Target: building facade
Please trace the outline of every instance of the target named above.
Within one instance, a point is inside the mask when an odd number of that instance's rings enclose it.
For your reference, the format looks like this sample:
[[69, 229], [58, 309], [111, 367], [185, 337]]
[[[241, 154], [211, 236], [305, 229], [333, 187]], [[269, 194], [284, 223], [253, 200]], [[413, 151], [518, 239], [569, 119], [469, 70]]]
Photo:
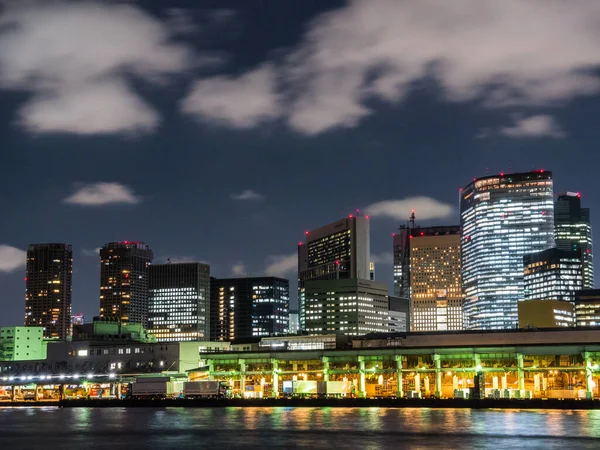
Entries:
[[300, 331], [299, 320], [299, 315], [298, 310], [290, 310], [289, 313], [289, 334], [296, 334]]
[[44, 327], [44, 338], [67, 339], [71, 332], [72, 272], [73, 258], [71, 245], [60, 243], [49, 243], [29, 245], [27, 252], [25, 282], [26, 286], [25, 303], [25, 326]]
[[567, 251], [554, 248], [524, 256], [524, 300], [556, 300], [572, 302], [574, 300], [575, 292], [582, 289], [582, 264], [579, 251]]
[[410, 283], [411, 331], [435, 331], [462, 330], [464, 326], [463, 321], [463, 300], [461, 280], [460, 237], [460, 226], [442, 226], [436, 227], [410, 229], [408, 250], [410, 257]]
[[518, 307], [519, 328], [528, 329], [566, 327], [575, 327], [575, 312], [573, 303], [567, 301], [555, 300], [549, 300], [527, 300], [519, 302]]
[[465, 327], [469, 329], [505, 329], [516, 328], [518, 324], [517, 304], [524, 296], [523, 255], [538, 252], [554, 246], [554, 206], [552, 173], [541, 170], [526, 173], [501, 174], [479, 178], [468, 184], [460, 193], [462, 281], [464, 298]]
[[392, 333], [398, 333], [409, 332], [411, 329], [411, 311], [410, 300], [406, 298], [392, 296], [388, 296], [389, 332]]
[[191, 341], [208, 340], [210, 336], [210, 266], [202, 263], [191, 262], [185, 263], [150, 265], [149, 270], [149, 304], [148, 329], [160, 342], [177, 341]]
[[270, 336], [283, 335], [289, 333], [289, 280], [275, 277], [253, 277], [251, 278], [235, 278], [223, 279], [211, 278], [210, 285], [211, 293], [210, 297], [211, 341], [232, 341], [264, 336]]
[[351, 216], [311, 231], [306, 232], [305, 242], [300, 242], [298, 246], [298, 292], [300, 323], [301, 329], [305, 329], [305, 282], [312, 280], [336, 280], [360, 278], [366, 280], [370, 280], [370, 229], [368, 216]]
[[44, 327], [37, 327], [30, 326], [26, 327], [4, 327], [0, 328], [0, 361], [19, 361], [40, 360], [46, 358], [46, 349], [48, 341], [44, 340]]
[[338, 334], [354, 336], [358, 336], [374, 332], [389, 332], [389, 321], [387, 288], [385, 284], [365, 279], [355, 279], [325, 280], [315, 280], [307, 281], [305, 285], [306, 303], [305, 331], [310, 335], [329, 334]]
[[594, 289], [594, 270], [593, 253], [592, 230], [590, 214], [590, 208], [581, 208], [581, 195], [578, 193], [569, 192], [559, 195], [555, 205], [555, 244], [558, 249], [569, 251], [576, 251], [580, 252], [583, 266], [583, 289]]
[[402, 298], [410, 298], [410, 242], [411, 230], [412, 229], [405, 225], [399, 229], [399, 232], [393, 234], [393, 256], [394, 296]]
[[113, 318], [123, 323], [131, 322], [140, 323], [146, 328], [148, 324], [149, 300], [148, 282], [149, 278], [149, 266], [153, 258], [153, 254], [149, 247], [141, 242], [112, 242], [103, 246], [100, 251], [101, 266], [100, 279], [100, 318]]
[[576, 324], [577, 327], [596, 327], [600, 326], [600, 289], [587, 289], [576, 292], [574, 301]]

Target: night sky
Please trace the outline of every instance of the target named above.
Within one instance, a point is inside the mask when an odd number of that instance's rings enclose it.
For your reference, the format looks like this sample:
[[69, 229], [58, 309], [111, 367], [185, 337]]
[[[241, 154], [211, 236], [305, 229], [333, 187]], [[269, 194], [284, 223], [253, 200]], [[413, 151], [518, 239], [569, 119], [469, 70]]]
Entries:
[[330, 223], [358, 209], [371, 214], [371, 244], [377, 279], [392, 285], [392, 234], [415, 208], [418, 225], [458, 224], [458, 189], [476, 177], [494, 173], [538, 169], [553, 170], [556, 192], [579, 191], [594, 220], [599, 209], [600, 68], [600, 2], [547, 0], [441, 0], [287, 1], [277, 0], [40, 2], [0, 1], [5, 6], [0, 22], [0, 159], [3, 215], [0, 224], [0, 326], [23, 324], [25, 250], [30, 243], [67, 242], [74, 248], [73, 312], [83, 312], [89, 320], [99, 309], [99, 258], [95, 249], [112, 240], [138, 240], [151, 245], [157, 262], [190, 260], [209, 261], [214, 277], [269, 274], [291, 278], [292, 302], [295, 306], [296, 247], [306, 230]]

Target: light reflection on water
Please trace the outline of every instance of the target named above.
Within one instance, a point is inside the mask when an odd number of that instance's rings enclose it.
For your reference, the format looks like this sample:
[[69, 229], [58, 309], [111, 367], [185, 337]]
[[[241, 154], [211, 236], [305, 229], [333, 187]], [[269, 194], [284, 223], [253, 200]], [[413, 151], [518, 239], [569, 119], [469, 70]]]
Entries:
[[534, 411], [409, 408], [400, 409], [380, 408], [158, 408], [66, 408], [0, 408], [0, 448], [43, 450], [55, 448], [70, 450], [83, 448], [121, 450], [178, 448], [177, 450], [217, 447], [225, 449], [246, 448], [262, 448], [352, 449], [371, 450], [396, 448], [419, 449], [445, 448], [502, 449], [541, 448], [545, 450], [570, 448], [587, 449], [600, 448], [600, 411], [570, 411], [538, 410]]

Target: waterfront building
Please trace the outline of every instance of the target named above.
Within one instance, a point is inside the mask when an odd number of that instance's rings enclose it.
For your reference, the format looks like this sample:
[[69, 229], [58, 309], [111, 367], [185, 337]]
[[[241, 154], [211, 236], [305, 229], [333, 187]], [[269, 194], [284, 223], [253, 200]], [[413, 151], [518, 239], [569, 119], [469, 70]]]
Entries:
[[581, 208], [581, 195], [578, 193], [568, 192], [558, 196], [555, 206], [555, 244], [558, 249], [569, 251], [577, 251], [581, 253], [583, 268], [583, 289], [594, 289], [594, 274], [593, 253], [592, 230], [590, 214], [590, 208]]
[[44, 327], [37, 327], [30, 326], [26, 327], [4, 327], [0, 328], [0, 361], [18, 361], [41, 360], [46, 358], [46, 350], [47, 342], [44, 338]]
[[305, 242], [298, 243], [298, 294], [300, 321], [300, 326], [303, 331], [306, 327], [305, 316], [305, 282], [314, 280], [370, 279], [370, 229], [368, 216], [358, 216], [350, 215], [345, 218], [311, 231], [306, 231]]
[[383, 283], [362, 279], [352, 279], [326, 280], [313, 280], [305, 282], [305, 330], [309, 335], [328, 334], [337, 334], [358, 336], [374, 332], [389, 332], [389, 322], [387, 286]]
[[409, 242], [408, 249], [410, 261], [410, 285], [411, 331], [432, 331], [463, 330], [463, 299], [461, 281], [460, 237], [460, 226], [440, 226], [424, 228], [413, 228], [409, 230]]
[[148, 320], [149, 301], [148, 280], [149, 266], [153, 258], [153, 254], [149, 247], [141, 242], [125, 242], [111, 242], [103, 246], [100, 251], [101, 268], [100, 277], [100, 318], [113, 318], [123, 323], [131, 322], [140, 323], [147, 328]]
[[156, 264], [149, 266], [149, 304], [148, 329], [160, 342], [209, 340], [210, 334], [210, 266], [202, 263], [190, 262], [191, 263]]
[[577, 327], [600, 327], [600, 289], [587, 289], [585, 290], [576, 291], [574, 302], [576, 322]]
[[493, 398], [593, 398], [599, 395], [600, 375], [600, 330], [547, 329], [541, 330], [467, 331], [460, 332], [406, 333], [353, 339], [351, 348], [293, 351], [271, 347], [267, 359], [265, 351], [214, 354], [204, 355], [211, 379], [225, 382], [232, 387], [232, 394], [241, 396], [249, 390], [254, 397], [278, 397], [294, 388], [294, 380], [302, 381], [309, 395], [317, 395], [320, 381], [336, 389], [337, 395], [368, 397], [396, 397], [423, 398], [431, 396], [452, 398], [458, 395], [468, 395], [475, 389], [475, 377], [481, 377], [482, 395]]
[[44, 327], [44, 338], [61, 339], [66, 339], [70, 336], [71, 330], [72, 275], [73, 255], [71, 245], [60, 243], [30, 244], [27, 250], [25, 283], [26, 287], [25, 300], [25, 326]]
[[575, 327], [575, 312], [573, 303], [566, 301], [547, 299], [537, 300], [527, 300], [519, 302], [518, 307], [519, 328], [525, 329], [567, 327]]
[[282, 335], [287, 334], [289, 330], [289, 280], [275, 277], [252, 277], [248, 278], [230, 278], [224, 279], [210, 278], [210, 295], [211, 341], [228, 341], [241, 340], [256, 337]]
[[576, 291], [582, 289], [582, 264], [579, 251], [568, 251], [552, 248], [536, 253], [524, 255], [524, 300], [556, 300], [573, 302]]
[[540, 170], [531, 172], [493, 175], [475, 179], [460, 192], [462, 278], [464, 305], [465, 326], [469, 329], [503, 329], [516, 328], [518, 324], [517, 304], [524, 296], [524, 280], [523, 255], [541, 251], [554, 246], [554, 207], [552, 173]]

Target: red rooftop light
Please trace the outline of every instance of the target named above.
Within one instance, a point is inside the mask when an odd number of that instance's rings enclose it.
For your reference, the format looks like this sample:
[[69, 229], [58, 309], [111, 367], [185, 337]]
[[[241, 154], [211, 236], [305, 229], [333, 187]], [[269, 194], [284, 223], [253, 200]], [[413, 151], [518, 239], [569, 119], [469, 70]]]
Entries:
[[392, 237], [395, 237], [396, 235], [396, 233], [392, 233]]
[[353, 215], [351, 214], [350, 213], [349, 218], [353, 218]]
[[304, 244], [301, 242], [299, 242], [298, 245], [301, 246]]
[[581, 195], [578, 191], [577, 196], [579, 198], [581, 198]]
[[504, 172], [502, 172], [501, 171], [500, 176], [504, 176]]
[[309, 231], [305, 231], [305, 235], [308, 235], [309, 233]]
[[367, 215], [366, 214], [365, 219], [369, 219], [369, 215]]

